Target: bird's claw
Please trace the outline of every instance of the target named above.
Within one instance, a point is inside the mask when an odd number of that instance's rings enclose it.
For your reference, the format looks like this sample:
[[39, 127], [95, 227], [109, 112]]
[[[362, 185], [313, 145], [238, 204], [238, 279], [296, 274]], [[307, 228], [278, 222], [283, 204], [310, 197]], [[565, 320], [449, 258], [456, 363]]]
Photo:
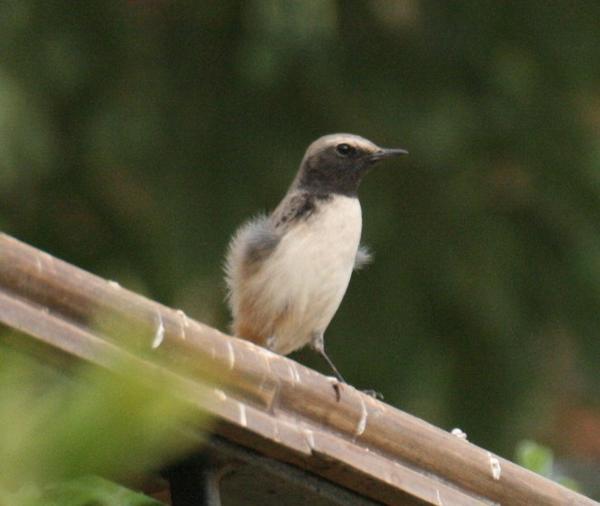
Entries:
[[371, 389], [365, 389], [367, 390], [362, 390], [362, 392], [378, 400], [384, 400], [384, 398], [383, 394], [375, 390]]

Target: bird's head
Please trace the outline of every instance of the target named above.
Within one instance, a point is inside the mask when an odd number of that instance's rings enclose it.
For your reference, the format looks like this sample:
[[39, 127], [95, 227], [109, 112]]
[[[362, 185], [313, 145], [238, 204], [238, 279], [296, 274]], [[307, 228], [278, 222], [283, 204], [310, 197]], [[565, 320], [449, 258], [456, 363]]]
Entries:
[[406, 154], [407, 150], [382, 148], [362, 137], [356, 135], [339, 133], [323, 136], [312, 143], [308, 148], [302, 161], [295, 185], [300, 188], [319, 193], [336, 193], [348, 195], [355, 195], [362, 178], [375, 164], [384, 159]]

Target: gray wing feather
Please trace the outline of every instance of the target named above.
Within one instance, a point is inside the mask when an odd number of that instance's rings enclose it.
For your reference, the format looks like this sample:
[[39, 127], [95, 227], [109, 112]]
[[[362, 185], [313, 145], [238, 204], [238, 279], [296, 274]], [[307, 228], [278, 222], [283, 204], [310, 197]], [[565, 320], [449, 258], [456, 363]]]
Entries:
[[244, 249], [243, 254], [245, 262], [252, 264], [264, 261], [274, 250], [278, 244], [281, 237], [276, 232], [269, 218], [265, 216], [261, 216], [252, 220], [242, 227], [239, 234], [244, 236]]
[[243, 224], [235, 234], [230, 242], [225, 266], [226, 280], [230, 295], [239, 285], [242, 278], [256, 271], [260, 266], [273, 252], [279, 243], [281, 236], [275, 229], [270, 218], [264, 215], [260, 215]]

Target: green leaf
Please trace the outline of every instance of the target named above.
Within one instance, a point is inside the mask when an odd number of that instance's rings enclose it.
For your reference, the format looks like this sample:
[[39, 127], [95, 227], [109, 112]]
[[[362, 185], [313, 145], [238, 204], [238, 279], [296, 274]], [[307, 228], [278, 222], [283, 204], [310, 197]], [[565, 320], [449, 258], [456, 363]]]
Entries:
[[163, 504], [141, 493], [133, 491], [115, 483], [96, 476], [87, 476], [81, 478], [61, 483], [47, 488], [40, 503], [46, 506], [160, 506]]
[[46, 486], [42, 489], [34, 485], [25, 486], [14, 493], [10, 493], [0, 490], [0, 506], [165, 506], [161, 503], [141, 493], [133, 491], [123, 486], [96, 476], [85, 476], [80, 478]]
[[550, 477], [552, 473], [554, 457], [552, 450], [531, 440], [523, 440], [517, 445], [516, 454], [516, 462], [522, 466], [532, 471], [547, 477]]
[[[115, 479], [155, 469], [201, 443], [200, 430], [205, 429], [208, 419], [193, 404], [195, 389], [181, 391], [182, 386], [170, 372], [144, 363], [132, 356], [121, 363], [113, 363], [111, 372], [86, 365], [69, 374], [55, 370], [31, 358], [0, 346], [0, 506], [13, 506], [10, 501], [2, 501], [2, 491], [23, 491], [29, 486], [40, 487], [43, 492], [45, 486], [92, 475]], [[182, 431], [181, 427], [195, 427], [199, 431]]]

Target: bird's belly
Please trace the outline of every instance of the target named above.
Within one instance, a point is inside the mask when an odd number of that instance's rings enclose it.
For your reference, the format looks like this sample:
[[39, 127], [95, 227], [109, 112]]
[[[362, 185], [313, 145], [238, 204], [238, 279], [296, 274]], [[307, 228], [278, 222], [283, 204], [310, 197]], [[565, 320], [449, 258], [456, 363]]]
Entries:
[[284, 236], [272, 259], [269, 275], [272, 294], [285, 305], [284, 317], [280, 319], [275, 329], [271, 346], [274, 351], [286, 354], [307, 344], [316, 333], [325, 331], [338, 308], [345, 293], [351, 276], [360, 239], [362, 224], [360, 205], [356, 198], [336, 196], [331, 200], [323, 202], [317, 212], [305, 221], [297, 224]]

